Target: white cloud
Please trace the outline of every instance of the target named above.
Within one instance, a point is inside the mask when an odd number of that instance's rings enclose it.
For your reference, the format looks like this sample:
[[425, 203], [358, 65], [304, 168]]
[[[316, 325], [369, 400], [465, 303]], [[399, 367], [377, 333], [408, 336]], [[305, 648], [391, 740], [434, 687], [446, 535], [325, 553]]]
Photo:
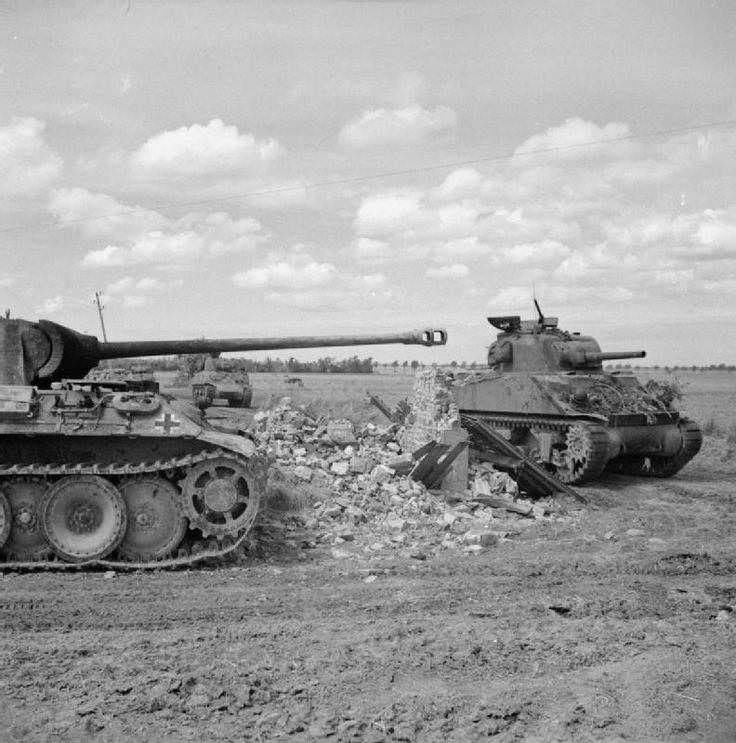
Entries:
[[339, 133], [339, 142], [341, 146], [354, 149], [394, 146], [409, 146], [437, 139], [447, 140], [453, 138], [457, 127], [457, 116], [454, 110], [447, 106], [439, 106], [432, 110], [428, 110], [415, 105], [404, 108], [390, 110], [386, 109], [378, 109], [364, 112], [360, 118], [345, 125]]
[[44, 141], [43, 135], [45, 123], [32, 117], [14, 118], [8, 126], [0, 127], [0, 195], [16, 198], [20, 196], [30, 197], [41, 194], [55, 182], [62, 170], [62, 160], [48, 148]]
[[265, 266], [255, 267], [235, 274], [232, 278], [233, 283], [240, 288], [259, 289], [272, 288], [302, 290], [324, 285], [329, 283], [336, 277], [337, 269], [333, 264], [313, 262], [292, 264], [285, 261], [280, 261]]
[[475, 235], [434, 244], [430, 243], [435, 260], [442, 264], [452, 261], [462, 260], [465, 261], [474, 261], [478, 259], [490, 257], [492, 252], [488, 245], [479, 241], [480, 240]]
[[304, 245], [300, 244], [293, 247], [287, 256], [273, 255], [263, 263], [236, 274], [232, 278], [233, 283], [239, 288], [258, 293], [260, 300], [312, 312], [322, 311], [334, 314], [336, 310], [349, 310], [359, 306], [366, 307], [371, 306], [382, 307], [381, 303], [389, 300], [392, 295], [387, 278], [383, 273], [356, 274], [349, 267], [342, 270], [332, 262], [319, 262], [312, 257]]
[[132, 290], [139, 292], [158, 292], [179, 286], [183, 283], [180, 279], [172, 281], [163, 281], [157, 278], [145, 277], [137, 279], [127, 276], [107, 285], [105, 292], [110, 295], [116, 295], [123, 294]]
[[257, 140], [253, 135], [246, 133], [241, 134], [236, 126], [226, 124], [217, 118], [204, 125], [195, 124], [191, 126], [162, 132], [149, 138], [131, 157], [131, 163], [134, 168], [148, 173], [162, 175], [177, 174], [187, 176], [208, 175], [246, 171], [270, 162], [283, 152], [282, 146], [275, 139]]
[[562, 260], [570, 255], [571, 251], [568, 246], [552, 240], [544, 240], [536, 243], [520, 243], [503, 249], [502, 254], [502, 260], [512, 264], [553, 263], [558, 263]]
[[153, 304], [159, 295], [167, 293], [183, 284], [181, 279], [163, 281], [159, 279], [150, 277], [142, 277], [137, 279], [131, 276], [125, 276], [107, 285], [101, 299], [105, 303], [122, 305], [122, 307], [132, 309]]
[[142, 295], [126, 295], [123, 299], [122, 306], [125, 308], [136, 308], [149, 305], [153, 302], [152, 298]]
[[[541, 134], [530, 137], [514, 150], [517, 156], [533, 153], [547, 153], [566, 160], [583, 158], [588, 159], [595, 155], [610, 157], [620, 156], [622, 150], [626, 146], [610, 147], [610, 141], [630, 137], [630, 129], [627, 123], [620, 122], [611, 122], [601, 127], [591, 122], [578, 118], [568, 118], [562, 125], [550, 128]], [[606, 141], [609, 144], [599, 144]]]
[[360, 236], [377, 235], [390, 235], [418, 229], [425, 229], [431, 225], [436, 225], [437, 219], [428, 211], [424, 207], [424, 198], [422, 193], [405, 189], [391, 191], [370, 196], [363, 200], [358, 209], [354, 224], [357, 232]]
[[438, 187], [434, 189], [432, 193], [434, 198], [441, 200], [454, 200], [470, 196], [477, 197], [482, 191], [484, 184], [484, 178], [478, 171], [473, 168], [460, 168], [450, 173]]
[[358, 238], [352, 242], [350, 250], [352, 254], [358, 261], [366, 263], [384, 263], [391, 259], [393, 252], [389, 243], [379, 240], [367, 238]]
[[469, 273], [468, 265], [455, 263], [456, 264], [447, 265], [436, 268], [430, 268], [426, 270], [426, 275], [431, 278], [450, 279], [467, 277]]
[[52, 315], [56, 313], [65, 306], [67, 302], [65, 297], [57, 294], [56, 296], [45, 299], [43, 303], [35, 308], [37, 313], [42, 316], [47, 314]]
[[503, 311], [504, 314], [521, 310], [527, 310], [531, 304], [532, 294], [530, 287], [518, 286], [507, 286], [494, 294], [487, 304], [487, 309], [491, 311]]
[[[736, 275], [736, 212], [727, 195], [736, 163], [736, 135], [717, 130], [706, 137], [691, 135], [652, 140], [632, 139], [628, 125], [620, 123], [601, 124], [572, 119], [521, 145], [518, 152], [596, 142], [589, 148], [575, 148], [562, 156], [530, 155], [495, 164], [489, 176], [474, 168], [459, 168], [432, 187], [387, 189], [365, 195], [355, 209], [353, 255], [369, 257], [372, 250], [387, 256], [409, 276], [415, 270], [434, 278], [454, 264], [467, 266], [467, 296], [498, 291], [494, 302], [499, 312], [528, 307], [533, 283], [563, 309], [604, 298], [612, 303], [645, 306], [671, 304], [673, 285], [706, 303], [729, 294], [728, 278]], [[699, 204], [701, 209], [686, 209], [688, 203]]]
[[106, 294], [120, 294], [129, 290], [134, 286], [135, 280], [131, 277], [124, 277], [107, 285], [106, 290], [105, 289]]
[[140, 234], [142, 232], [164, 228], [168, 224], [168, 220], [154, 210], [137, 205], [126, 205], [106, 194], [92, 193], [82, 187], [59, 189], [53, 192], [49, 204], [49, 211], [62, 223], [68, 223], [71, 227], [81, 230], [84, 235], [91, 237], [113, 235], [118, 238]]
[[[264, 242], [266, 238], [258, 221], [249, 217], [234, 219], [222, 212], [203, 213], [193, 212], [174, 220], [168, 219], [154, 211], [138, 211], [134, 208], [127, 208], [107, 196], [90, 194], [81, 188], [59, 192], [52, 202], [51, 210], [63, 219], [79, 220], [79, 226], [90, 236], [115, 234], [124, 237], [120, 242], [90, 251], [82, 258], [81, 265], [87, 267], [116, 267], [140, 264], [187, 264], [202, 259], [214, 259], [226, 254], [251, 251]], [[98, 209], [115, 210], [108, 219], [85, 218], [77, 215], [93, 212], [99, 215]]]

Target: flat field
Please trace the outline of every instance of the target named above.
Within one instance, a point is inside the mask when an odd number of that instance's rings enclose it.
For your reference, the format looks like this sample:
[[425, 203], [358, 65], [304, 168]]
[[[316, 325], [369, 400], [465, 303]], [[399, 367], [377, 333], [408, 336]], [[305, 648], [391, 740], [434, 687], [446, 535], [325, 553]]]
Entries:
[[[0, 680], [0, 741], [372, 741], [538, 741], [735, 742], [736, 736], [736, 444], [728, 438], [736, 416], [736, 375], [725, 372], [678, 373], [686, 394], [681, 407], [711, 430], [700, 455], [673, 479], [649, 480], [609, 476], [581, 491], [590, 502], [585, 508], [572, 499], [556, 499], [554, 518], [536, 521], [500, 513], [497, 527], [506, 537], [477, 555], [440, 548], [438, 541], [381, 550], [361, 540], [304, 550], [274, 538], [237, 567], [149, 573], [4, 574], [0, 579], [0, 651], [4, 672]], [[364, 376], [302, 375], [304, 387], [293, 388], [280, 376], [253, 375], [256, 405], [290, 393], [295, 402], [360, 417], [377, 414], [362, 398], [367, 388], [392, 405], [411, 391], [412, 377], [400, 373]]]

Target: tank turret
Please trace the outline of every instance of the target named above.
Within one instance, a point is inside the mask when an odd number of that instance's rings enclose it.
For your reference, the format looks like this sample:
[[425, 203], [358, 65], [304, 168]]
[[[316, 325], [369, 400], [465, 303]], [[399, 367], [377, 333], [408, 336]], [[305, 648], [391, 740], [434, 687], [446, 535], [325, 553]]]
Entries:
[[645, 351], [603, 351], [593, 337], [559, 329], [557, 317], [544, 317], [536, 301], [537, 320], [524, 320], [514, 315], [491, 317], [487, 320], [500, 331], [488, 352], [489, 371], [457, 381], [453, 387], [453, 393], [461, 413], [507, 433], [511, 441], [566, 483], [579, 483], [594, 479], [605, 470], [632, 475], [667, 477], [676, 473], [698, 452], [702, 441], [701, 432], [695, 423], [680, 415], [674, 406], [673, 386], [652, 381], [643, 386], [630, 371], [608, 373], [602, 368], [605, 361], [646, 357]]
[[210, 340], [105, 342], [46, 320], [35, 322], [3, 317], [0, 321], [0, 552], [5, 558], [3, 568], [43, 566], [52, 570], [79, 563], [139, 568], [182, 565], [227, 554], [243, 543], [255, 519], [261, 497], [267, 489], [269, 462], [249, 437], [218, 429], [192, 404], [158, 392], [130, 374], [121, 379], [112, 373], [81, 379], [102, 360], [160, 355], [402, 343], [430, 346], [446, 343], [445, 330], [424, 330], [395, 334]]
[[549, 372], [567, 370], [600, 370], [604, 361], [646, 357], [646, 351], [624, 351], [602, 352], [595, 338], [560, 330], [557, 326], [557, 318], [545, 318], [541, 314], [538, 321], [523, 321], [517, 316], [488, 317], [489, 323], [501, 331], [489, 349], [488, 358], [489, 367], [505, 372], [521, 371], [528, 372]]

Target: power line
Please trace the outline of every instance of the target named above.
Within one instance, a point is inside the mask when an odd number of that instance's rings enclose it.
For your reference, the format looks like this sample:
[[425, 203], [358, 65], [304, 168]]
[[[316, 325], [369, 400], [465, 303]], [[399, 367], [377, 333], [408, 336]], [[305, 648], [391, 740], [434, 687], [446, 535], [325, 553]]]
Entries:
[[393, 171], [386, 171], [374, 174], [322, 181], [317, 181], [296, 186], [287, 186], [259, 191], [247, 192], [230, 196], [194, 201], [171, 203], [133, 209], [102, 215], [42, 223], [34, 227], [23, 227], [0, 229], [0, 234], [49, 228], [96, 221], [179, 208], [188, 208], [239, 200], [339, 185], [345, 185], [373, 180], [403, 176], [486, 163], [507, 160], [514, 158], [572, 150], [618, 142], [672, 135], [712, 128], [736, 125], [736, 119], [639, 134], [632, 134], [575, 144], [536, 149], [518, 153], [507, 153], [485, 157]]

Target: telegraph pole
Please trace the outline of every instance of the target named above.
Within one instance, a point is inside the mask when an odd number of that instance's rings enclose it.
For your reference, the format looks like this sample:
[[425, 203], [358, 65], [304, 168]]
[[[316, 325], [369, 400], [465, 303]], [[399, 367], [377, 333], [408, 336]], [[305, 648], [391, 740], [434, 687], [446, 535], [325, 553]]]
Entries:
[[[96, 303], [99, 315], [102, 331], [103, 340], [107, 342], [106, 332], [102, 310], [103, 310], [103, 306], [101, 305], [100, 296], [99, 292], [95, 292], [95, 298], [93, 301]], [[106, 364], [108, 368], [112, 368], [112, 361], [108, 359]]]
[[103, 306], [101, 305], [99, 292], [95, 292], [95, 300], [98, 310], [102, 330], [103, 340], [107, 342], [106, 332], [102, 310], [103, 310]]

